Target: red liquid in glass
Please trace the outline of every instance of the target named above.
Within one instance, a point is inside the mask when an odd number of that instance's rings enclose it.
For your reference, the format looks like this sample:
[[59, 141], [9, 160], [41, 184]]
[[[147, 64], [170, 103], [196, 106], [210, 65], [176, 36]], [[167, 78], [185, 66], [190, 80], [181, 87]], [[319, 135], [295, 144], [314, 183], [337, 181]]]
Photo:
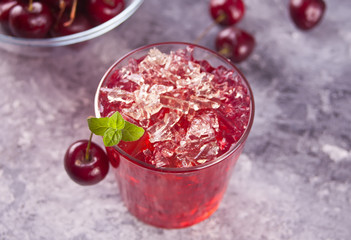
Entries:
[[[125, 119], [145, 128], [146, 132], [142, 138], [135, 142], [121, 142], [118, 147], [124, 151], [119, 152], [118, 148], [107, 148], [108, 155], [114, 168], [121, 195], [130, 212], [146, 223], [165, 228], [179, 228], [189, 226], [207, 218], [216, 210], [227, 186], [233, 167], [243, 148], [243, 140], [231, 154], [226, 153], [240, 140], [248, 125], [250, 114], [250, 94], [248, 89], [244, 84], [241, 75], [234, 69], [227, 69], [222, 66], [214, 68], [205, 60], [199, 61], [193, 58], [191, 49], [177, 51], [174, 56], [174, 75], [178, 77], [173, 79], [173, 75], [155, 73], [155, 66], [150, 65], [146, 57], [138, 60], [131, 59], [126, 69], [115, 69], [109, 73], [100, 89], [99, 96], [100, 113], [102, 117], [108, 116], [119, 110]], [[143, 85], [147, 84], [147, 92], [152, 92], [152, 87], [156, 88], [156, 94], [146, 97], [142, 91]], [[142, 84], [135, 75], [132, 81], [125, 75], [136, 74], [143, 75]], [[145, 105], [149, 112], [136, 113], [138, 107]], [[184, 79], [190, 79], [194, 76], [195, 82], [176, 82]], [[158, 101], [152, 107], [147, 101], [156, 102], [151, 98], [157, 96]], [[197, 68], [197, 72], [188, 74], [188, 67]], [[222, 154], [228, 154], [222, 161], [216, 161]], [[131, 93], [145, 99], [141, 101], [131, 95]], [[200, 84], [196, 83], [197, 75], [201, 77]], [[180, 64], [176, 65], [177, 60]]]

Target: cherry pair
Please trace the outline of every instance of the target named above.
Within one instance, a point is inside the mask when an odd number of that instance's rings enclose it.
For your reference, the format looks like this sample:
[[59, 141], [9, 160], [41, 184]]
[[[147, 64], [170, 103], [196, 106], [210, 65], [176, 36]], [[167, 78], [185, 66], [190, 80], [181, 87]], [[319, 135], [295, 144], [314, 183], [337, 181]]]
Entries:
[[226, 57], [230, 59], [235, 63], [238, 63], [246, 59], [251, 53], [255, 45], [255, 40], [253, 36], [245, 31], [235, 26], [243, 17], [245, 12], [245, 6], [242, 0], [210, 0], [210, 11], [211, 15], [215, 22], [226, 27], [219, 32], [216, 38], [215, 42], [216, 50], [221, 54]]

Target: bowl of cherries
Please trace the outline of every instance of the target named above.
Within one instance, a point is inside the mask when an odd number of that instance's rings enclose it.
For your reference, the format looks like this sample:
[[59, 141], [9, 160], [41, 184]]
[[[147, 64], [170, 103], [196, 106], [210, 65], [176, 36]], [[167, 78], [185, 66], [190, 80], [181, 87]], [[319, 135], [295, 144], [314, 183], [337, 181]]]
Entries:
[[10, 46], [16, 46], [46, 48], [71, 45], [92, 39], [101, 35], [115, 28], [131, 16], [139, 7], [144, 0], [45, 0], [0, 0], [0, 44]]

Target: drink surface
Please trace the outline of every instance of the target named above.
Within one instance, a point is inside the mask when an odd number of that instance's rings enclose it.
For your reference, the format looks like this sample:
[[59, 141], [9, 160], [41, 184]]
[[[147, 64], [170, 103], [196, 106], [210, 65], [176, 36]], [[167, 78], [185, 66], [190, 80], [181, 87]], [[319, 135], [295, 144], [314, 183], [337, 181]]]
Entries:
[[194, 59], [192, 47], [188, 47], [168, 54], [162, 53], [156, 48], [150, 50], [148, 54], [140, 59], [131, 59], [125, 67], [115, 70], [108, 76], [100, 89], [99, 100], [99, 109], [102, 117], [109, 116], [116, 111], [120, 112], [125, 119], [142, 127], [146, 130], [144, 136], [136, 142], [120, 142], [119, 147], [132, 156], [157, 167], [173, 167], [178, 168], [195, 166], [213, 160], [226, 152], [240, 139], [248, 125], [250, 113], [250, 97], [249, 92], [242, 79], [241, 75], [234, 69], [227, 69], [222, 66], [214, 68], [205, 60]]

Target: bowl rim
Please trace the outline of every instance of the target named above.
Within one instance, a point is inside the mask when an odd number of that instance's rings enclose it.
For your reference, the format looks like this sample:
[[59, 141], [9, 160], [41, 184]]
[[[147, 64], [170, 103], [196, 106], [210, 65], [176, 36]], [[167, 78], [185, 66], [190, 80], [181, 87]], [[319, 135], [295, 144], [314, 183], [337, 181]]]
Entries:
[[244, 83], [247, 88], [250, 98], [250, 114], [247, 127], [242, 135], [235, 145], [232, 146], [227, 152], [211, 161], [191, 167], [182, 168], [178, 168], [164, 167], [158, 168], [151, 164], [144, 162], [133, 157], [124, 151], [116, 145], [112, 147], [118, 151], [118, 152], [129, 160], [138, 165], [146, 168], [160, 172], [181, 173], [197, 171], [203, 169], [210, 167], [217, 164], [221, 162], [237, 151], [245, 142], [251, 130], [253, 123], [255, 112], [255, 105], [253, 93], [250, 85], [243, 73], [235, 66], [233, 62], [216, 52], [206, 47], [197, 44], [185, 42], [175, 41], [170, 42], [164, 42], [149, 44], [135, 49], [129, 52], [123, 56], [113, 63], [111, 67], [107, 70], [101, 79], [98, 86], [95, 94], [94, 103], [94, 109], [96, 117], [101, 117], [99, 110], [99, 95], [100, 89], [103, 83], [110, 74], [114, 69], [116, 65], [123, 61], [135, 53], [139, 52], [146, 49], [150, 49], [154, 47], [166, 45], [177, 45], [185, 47], [190, 46], [206, 51], [214, 55], [224, 62], [230, 65], [241, 77]]
[[96, 26], [85, 31], [65, 36], [50, 38], [35, 39], [23, 38], [16, 37], [0, 33], [0, 42], [21, 46], [44, 47], [56, 47], [69, 45], [89, 40], [97, 37], [111, 30], [116, 27], [122, 23], [135, 13], [137, 9], [141, 6], [144, 0], [131, 0], [130, 4], [121, 12], [117, 15], [111, 19], [103, 23]]

